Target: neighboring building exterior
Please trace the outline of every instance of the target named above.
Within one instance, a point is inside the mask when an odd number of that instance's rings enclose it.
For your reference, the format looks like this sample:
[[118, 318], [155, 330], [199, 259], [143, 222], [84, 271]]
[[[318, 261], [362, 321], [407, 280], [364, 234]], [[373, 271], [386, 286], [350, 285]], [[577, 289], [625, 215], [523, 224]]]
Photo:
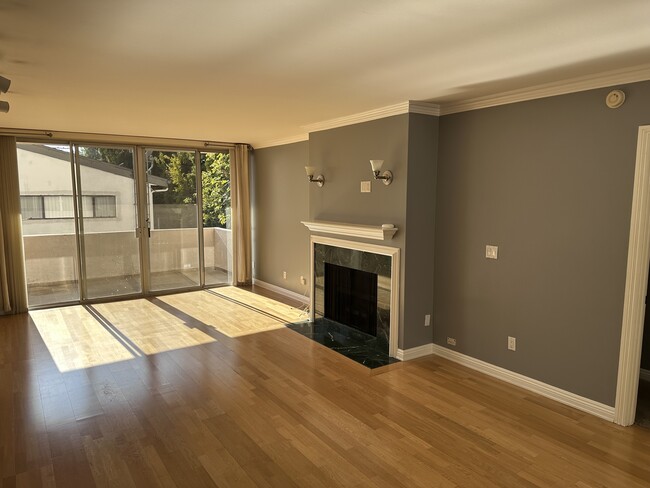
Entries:
[[[17, 144], [19, 170], [20, 174], [29, 174], [29, 178], [20, 178], [20, 189], [23, 218], [23, 235], [33, 235], [74, 233], [74, 209], [70, 155], [67, 151], [39, 144]], [[136, 231], [136, 208], [134, 174], [132, 169], [84, 157], [79, 157], [83, 207], [84, 231], [88, 233], [105, 232]], [[152, 192], [152, 187], [167, 187], [167, 181], [163, 178], [149, 175], [148, 180], [148, 191]]]

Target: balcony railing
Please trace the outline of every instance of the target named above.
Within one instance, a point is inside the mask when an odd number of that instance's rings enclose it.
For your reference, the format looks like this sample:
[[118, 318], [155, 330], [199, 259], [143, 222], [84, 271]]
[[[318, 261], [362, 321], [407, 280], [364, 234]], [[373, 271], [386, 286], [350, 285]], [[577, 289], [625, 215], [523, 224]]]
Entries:
[[[27, 285], [50, 285], [79, 281], [78, 273], [75, 234], [24, 235], [24, 243]], [[140, 274], [140, 259], [138, 243], [134, 236], [134, 231], [118, 232], [86, 233], [85, 240], [86, 273], [89, 280], [131, 276]], [[198, 246], [196, 229], [166, 229], [152, 230], [150, 245], [150, 269], [152, 273], [163, 272], [185, 271], [198, 268]], [[205, 269], [229, 270], [232, 259], [232, 237], [230, 229], [216, 228], [203, 228]]]

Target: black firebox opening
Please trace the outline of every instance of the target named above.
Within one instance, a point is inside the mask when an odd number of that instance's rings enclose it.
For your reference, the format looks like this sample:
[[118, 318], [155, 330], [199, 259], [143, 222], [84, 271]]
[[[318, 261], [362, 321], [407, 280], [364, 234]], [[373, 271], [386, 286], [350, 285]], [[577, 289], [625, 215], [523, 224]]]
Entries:
[[324, 316], [329, 319], [355, 328], [376, 337], [377, 333], [377, 274], [353, 269], [325, 262], [324, 284]]

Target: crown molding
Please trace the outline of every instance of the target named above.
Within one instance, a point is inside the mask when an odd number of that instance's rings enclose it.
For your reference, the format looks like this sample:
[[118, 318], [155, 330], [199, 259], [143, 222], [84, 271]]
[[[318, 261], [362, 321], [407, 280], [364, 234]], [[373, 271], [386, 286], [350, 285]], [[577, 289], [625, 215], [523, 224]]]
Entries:
[[440, 114], [445, 115], [531, 100], [607, 87], [616, 85], [650, 80], [650, 63], [629, 68], [609, 71], [594, 75], [581, 76], [560, 81], [542, 84], [531, 87], [504, 92], [498, 94], [475, 98], [441, 105]]
[[254, 149], [260, 149], [264, 148], [277, 146], [290, 144], [294, 143], [308, 141], [310, 136], [306, 133], [298, 135], [284, 138], [267, 140], [260, 143], [254, 145]]
[[307, 125], [300, 127], [306, 132], [300, 135], [282, 139], [271, 140], [255, 145], [256, 148], [270, 147], [309, 140], [308, 133], [331, 129], [407, 113], [414, 113], [437, 116], [446, 115], [468, 111], [578, 92], [624, 84], [633, 83], [650, 80], [650, 63], [633, 67], [609, 71], [598, 74], [582, 76], [491, 95], [454, 102], [439, 104], [421, 101], [408, 101], [338, 118]]
[[441, 105], [429, 102], [413, 101], [409, 101], [409, 108], [408, 112], [413, 113], [436, 116], [441, 116]]
[[341, 117], [303, 126], [301, 128], [310, 133], [375, 120], [391, 116], [409, 113], [415, 113], [440, 116], [440, 106], [429, 102], [406, 101], [400, 103], [375, 109], [368, 111]]
[[267, 140], [253, 146], [257, 149], [278, 146], [309, 140], [309, 133], [341, 127], [345, 126], [379, 119], [391, 116], [409, 113], [413, 113], [436, 116], [441, 114], [440, 106], [434, 103], [418, 101], [407, 101], [396, 104], [379, 108], [364, 112], [328, 120], [312, 124], [301, 126], [305, 133], [298, 135], [286, 138]]

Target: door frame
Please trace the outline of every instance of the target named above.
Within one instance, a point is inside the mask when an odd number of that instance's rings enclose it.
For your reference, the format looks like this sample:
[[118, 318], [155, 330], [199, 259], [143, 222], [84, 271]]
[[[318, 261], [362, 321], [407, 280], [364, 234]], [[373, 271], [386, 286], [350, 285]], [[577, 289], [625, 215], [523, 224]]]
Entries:
[[645, 299], [647, 291], [650, 251], [650, 126], [639, 126], [633, 193], [624, 303], [614, 418], [614, 422], [624, 427], [634, 424], [636, 409], [645, 312]]
[[[80, 304], [92, 303], [97, 300], [127, 299], [141, 296], [144, 292], [144, 278], [143, 261], [141, 241], [138, 226], [139, 226], [141, 209], [140, 202], [138, 163], [136, 146], [127, 144], [97, 143], [91, 143], [70, 141], [70, 151], [73, 168], [73, 192], [77, 248], [77, 256], [79, 272], [79, 278]], [[118, 295], [112, 295], [88, 298], [88, 279], [86, 246], [85, 217], [83, 213], [83, 194], [84, 184], [81, 174], [81, 164], [79, 160], [82, 156], [79, 151], [82, 147], [86, 148], [91, 147], [98, 148], [130, 150], [132, 154], [133, 174], [133, 187], [135, 206], [134, 232], [138, 242], [140, 285], [140, 291]]]
[[[140, 222], [142, 231], [140, 236], [141, 254], [143, 261], [143, 274], [146, 274], [146, 287], [142, 287], [145, 296], [152, 296], [162, 293], [174, 293], [199, 290], [205, 288], [204, 271], [204, 246], [202, 212], [202, 179], [200, 161], [201, 150], [194, 148], [164, 147], [152, 145], [138, 146], [138, 172], [139, 176], [138, 201], [142, 215]], [[197, 225], [196, 229], [197, 235], [198, 281], [197, 285], [152, 290], [151, 267], [151, 237], [153, 202], [153, 195], [149, 194], [148, 188], [147, 151], [176, 152], [193, 153], [194, 157], [196, 201], [196, 211]]]

